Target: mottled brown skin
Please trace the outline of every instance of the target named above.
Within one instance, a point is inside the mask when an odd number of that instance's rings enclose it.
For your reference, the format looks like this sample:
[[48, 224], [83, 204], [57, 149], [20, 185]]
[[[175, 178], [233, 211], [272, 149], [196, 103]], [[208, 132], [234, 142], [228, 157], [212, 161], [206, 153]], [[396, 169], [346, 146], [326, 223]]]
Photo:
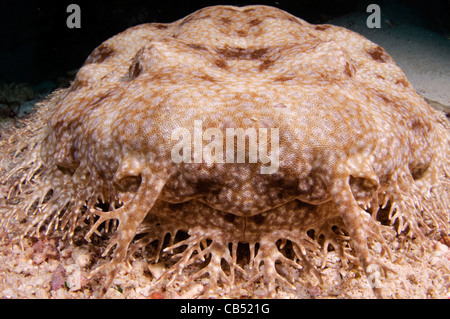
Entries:
[[[112, 260], [96, 270], [109, 274], [104, 287], [109, 287], [119, 267], [138, 249], [157, 242], [156, 261], [162, 252], [169, 254], [179, 253], [177, 263], [158, 280], [167, 284], [182, 276], [188, 265], [205, 258], [210, 262], [188, 280], [208, 275], [211, 284], [203, 293], [232, 288], [238, 271], [247, 284], [263, 281], [271, 294], [280, 285], [293, 288], [292, 278], [281, 274], [275, 264], [281, 263], [291, 273], [300, 269], [312, 271], [320, 278], [320, 273], [310, 261], [315, 255], [321, 257], [324, 266], [330, 246], [339, 253], [343, 269], [348, 261], [360, 264], [369, 278], [376, 267], [389, 268], [369, 247], [372, 241], [381, 243], [384, 253], [390, 253], [386, 239], [393, 233], [424, 241], [435, 234], [449, 231], [449, 123], [443, 114], [432, 109], [414, 90], [392, 59], [381, 47], [346, 29], [330, 25], [312, 25], [281, 10], [265, 6], [232, 7], [218, 6], [205, 8], [171, 24], [144, 24], [129, 29], [104, 42], [90, 54], [70, 88], [56, 92], [38, 111], [34, 118], [9, 141], [19, 164], [4, 162], [3, 180], [10, 188], [8, 201], [16, 203], [2, 218], [3, 228], [13, 237], [48, 235], [60, 228], [68, 240], [77, 232], [87, 231], [85, 238], [89, 241], [107, 220], [118, 219], [118, 227], [109, 229], [113, 235], [104, 254], [112, 253]], [[170, 153], [177, 141], [171, 139], [172, 131], [181, 127], [193, 129], [195, 120], [201, 120], [204, 128], [279, 128], [279, 167], [275, 174], [260, 174], [263, 163], [174, 163]], [[249, 246], [249, 270], [240, 262], [237, 249], [239, 243]], [[190, 236], [178, 243], [174, 236], [181, 230]], [[290, 256], [280, 252], [287, 242], [291, 248]], [[171, 239], [168, 245], [163, 240], [168, 233]]]

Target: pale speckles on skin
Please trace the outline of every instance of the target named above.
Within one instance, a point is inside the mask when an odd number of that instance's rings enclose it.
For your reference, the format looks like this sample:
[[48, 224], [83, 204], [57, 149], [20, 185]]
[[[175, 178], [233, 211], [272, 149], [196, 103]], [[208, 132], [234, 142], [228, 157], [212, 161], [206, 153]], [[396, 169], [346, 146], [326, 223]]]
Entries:
[[[384, 225], [395, 225], [397, 233], [425, 241], [425, 234], [448, 232], [449, 182], [449, 125], [445, 116], [431, 109], [414, 91], [401, 71], [383, 49], [357, 34], [336, 26], [315, 26], [275, 8], [260, 6], [243, 7], [218, 6], [203, 9], [170, 24], [145, 24], [128, 29], [101, 44], [89, 57], [69, 89], [60, 91], [41, 108], [34, 122], [16, 134], [11, 150], [17, 146], [20, 154], [17, 174], [6, 180], [13, 196], [24, 197], [23, 202], [8, 213], [6, 220], [22, 220], [17, 229], [14, 223], [2, 225], [19, 237], [53, 231], [53, 222], [59, 221], [64, 236], [71, 239], [77, 232], [92, 237], [96, 230], [107, 231], [100, 224], [110, 219], [119, 219], [118, 226], [108, 230], [118, 235], [110, 239], [113, 261], [98, 269], [107, 272], [107, 287], [130, 249], [144, 248], [150, 243], [174, 243], [155, 251], [157, 259], [163, 249], [170, 255], [178, 248], [181, 256], [156, 285], [178, 278], [187, 279], [186, 270], [203, 257], [211, 256], [209, 263], [197, 275], [209, 275], [210, 284], [204, 291], [216, 296], [233, 290], [237, 274], [250, 285], [260, 282], [273, 294], [278, 287], [289, 287], [289, 276], [281, 276], [279, 268], [285, 272], [314, 269], [312, 260], [318, 257], [326, 259], [329, 243], [339, 255], [343, 266], [358, 259], [367, 275], [369, 266], [375, 264], [386, 267], [381, 257], [369, 249], [368, 241], [378, 241], [385, 252], [389, 250], [378, 215], [382, 204], [394, 208]], [[261, 163], [225, 163], [175, 164], [170, 157], [172, 146], [171, 133], [182, 126], [192, 133], [196, 119], [202, 121], [203, 129], [216, 128], [224, 133], [227, 128], [279, 128], [280, 166], [275, 174], [259, 174]], [[234, 248], [239, 243], [248, 245], [247, 257], [242, 258]], [[176, 248], [177, 231], [187, 232], [188, 238]], [[281, 254], [280, 240], [290, 250]]]

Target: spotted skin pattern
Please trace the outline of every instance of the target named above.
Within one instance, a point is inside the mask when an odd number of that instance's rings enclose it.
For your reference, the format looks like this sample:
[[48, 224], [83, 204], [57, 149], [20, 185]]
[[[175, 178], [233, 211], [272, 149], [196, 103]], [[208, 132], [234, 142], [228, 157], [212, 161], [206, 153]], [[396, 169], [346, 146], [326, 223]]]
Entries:
[[[200, 293], [212, 295], [233, 289], [238, 279], [246, 285], [262, 283], [270, 296], [280, 287], [295, 289], [293, 272], [313, 273], [320, 279], [320, 266], [311, 261], [318, 256], [326, 266], [327, 254], [332, 249], [340, 255], [342, 269], [348, 268], [348, 262], [359, 265], [370, 279], [373, 269], [390, 269], [382, 255], [390, 255], [389, 242], [401, 236], [425, 242], [430, 238], [449, 231], [449, 123], [443, 114], [432, 109], [414, 90], [403, 73], [384, 49], [361, 36], [342, 27], [310, 24], [281, 10], [266, 6], [216, 6], [202, 9], [170, 24], [151, 23], [135, 26], [105, 41], [92, 52], [68, 89], [56, 91], [3, 147], [8, 153], [2, 163], [2, 179], [9, 189], [7, 201], [11, 206], [2, 217], [3, 234], [15, 241], [27, 236], [48, 236], [58, 232], [66, 240], [71, 240], [76, 233], [83, 233], [86, 240], [107, 232], [111, 235], [103, 255], [112, 259], [92, 272], [107, 274], [104, 290], [110, 286], [117, 271], [137, 251], [152, 247], [156, 263], [162, 255], [173, 255], [175, 262], [155, 284], [171, 285], [176, 279], [188, 282], [209, 276], [209, 285]], [[171, 138], [175, 129], [186, 128], [192, 133], [196, 121], [201, 121], [203, 129], [215, 128], [224, 134], [228, 128], [279, 129], [277, 172], [261, 174], [264, 163], [236, 162], [174, 162], [171, 152], [177, 142]], [[211, 143], [221, 141], [203, 136], [203, 155]], [[197, 272], [188, 276], [187, 268], [204, 260]], [[381, 256], [370, 249], [374, 241], [382, 245]], [[241, 245], [248, 247], [248, 258], [239, 257]], [[274, 150], [275, 142], [269, 139], [268, 148]], [[382, 296], [380, 291], [374, 288], [375, 295]], [[176, 235], [185, 232], [184, 239]]]

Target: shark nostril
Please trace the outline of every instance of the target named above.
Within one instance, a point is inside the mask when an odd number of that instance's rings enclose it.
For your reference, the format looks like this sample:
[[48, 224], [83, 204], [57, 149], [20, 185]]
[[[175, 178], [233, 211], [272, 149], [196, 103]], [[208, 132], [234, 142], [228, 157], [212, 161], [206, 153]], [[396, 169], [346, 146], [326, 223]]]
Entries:
[[114, 183], [114, 184], [116, 188], [117, 189], [122, 192], [135, 192], [139, 188], [142, 181], [142, 179], [141, 175], [137, 175], [139, 176], [126, 176], [121, 179], [117, 182]]

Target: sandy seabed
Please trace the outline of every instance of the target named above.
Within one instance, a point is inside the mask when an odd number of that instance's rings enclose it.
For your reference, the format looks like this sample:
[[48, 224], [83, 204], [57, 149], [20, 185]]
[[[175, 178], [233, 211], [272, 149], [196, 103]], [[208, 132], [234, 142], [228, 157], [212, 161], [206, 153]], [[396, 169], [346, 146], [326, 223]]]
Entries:
[[[31, 240], [25, 238], [22, 249], [19, 245], [0, 245], [0, 298], [65, 298], [96, 298], [101, 287], [100, 277], [88, 280], [89, 271], [99, 262], [103, 262], [99, 249], [87, 244], [70, 245], [50, 239]], [[385, 278], [380, 278], [383, 298], [450, 298], [450, 250], [448, 246], [438, 241], [433, 241], [428, 248], [419, 247], [413, 243], [403, 250], [393, 253], [393, 267], [396, 273], [387, 273]], [[128, 298], [132, 299], [147, 298], [194, 298], [208, 282], [209, 278], [201, 278], [181, 290], [184, 282], [175, 282], [167, 289], [152, 290], [152, 284], [173, 262], [164, 260], [156, 264], [147, 263], [144, 258], [137, 258], [133, 261], [131, 270], [123, 270], [117, 275], [104, 298]], [[340, 270], [340, 260], [333, 252], [329, 254], [327, 265], [322, 271], [323, 286], [312, 278], [306, 281], [299, 277], [295, 282], [296, 290], [278, 288], [275, 298], [300, 298], [304, 299], [317, 298], [373, 298], [372, 290], [367, 280], [355, 266], [351, 266], [346, 270]], [[218, 292], [213, 298], [265, 298], [265, 288], [256, 284], [244, 288], [240, 288], [239, 282], [234, 289], [227, 293]], [[192, 271], [197, 270], [193, 266]]]

